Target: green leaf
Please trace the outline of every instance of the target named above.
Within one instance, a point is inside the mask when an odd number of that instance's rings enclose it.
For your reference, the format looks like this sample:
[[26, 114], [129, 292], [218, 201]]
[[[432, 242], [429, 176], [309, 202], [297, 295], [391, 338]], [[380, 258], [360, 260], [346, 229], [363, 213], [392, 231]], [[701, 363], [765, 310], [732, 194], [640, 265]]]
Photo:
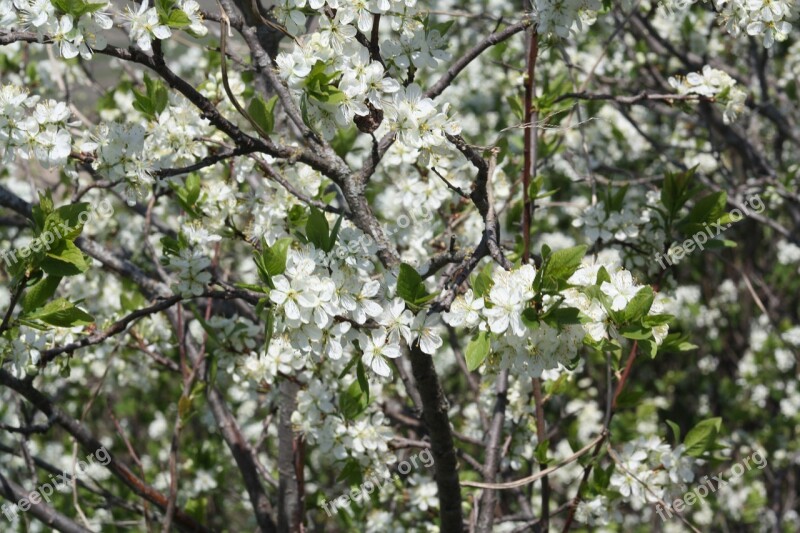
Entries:
[[47, 216], [53, 212], [54, 208], [54, 203], [53, 203], [50, 189], [47, 189], [45, 193], [40, 192], [38, 193], [39, 199], [39, 204], [32, 207], [32, 217], [35, 223], [36, 228], [40, 231], [45, 227], [45, 223]]
[[51, 325], [61, 327], [70, 327], [80, 325], [87, 325], [94, 322], [94, 318], [84, 311], [76, 307], [70, 302], [65, 299], [61, 298], [50, 302], [40, 309], [31, 314], [26, 316], [26, 318], [39, 320]]
[[598, 271], [596, 281], [596, 285], [599, 286], [604, 282], [610, 282], [611, 280], [610, 275], [604, 266], [601, 266]]
[[609, 186], [608, 192], [608, 196], [607, 205], [610, 211], [621, 211], [624, 203], [624, 199], [626, 194], [630, 186], [626, 185], [617, 190], [617, 192], [612, 194], [612, 190]]
[[163, 236], [160, 240], [162, 247], [163, 252], [167, 255], [179, 256], [180, 252], [183, 247], [181, 242], [178, 240], [168, 236]]
[[274, 331], [275, 322], [274, 307], [270, 307], [267, 312], [267, 316], [265, 322], [265, 338], [264, 353], [268, 354]]
[[676, 423], [670, 420], [665, 420], [671, 429], [674, 437], [674, 441], [677, 445], [681, 440], [681, 431], [680, 426]]
[[367, 408], [368, 404], [367, 394], [363, 390], [358, 380], [356, 380], [345, 390], [340, 397], [340, 410], [346, 420], [353, 420]]
[[642, 353], [649, 356], [652, 360], [657, 354], [658, 346], [654, 340], [638, 340], [638, 345], [641, 352]]
[[261, 255], [263, 260], [263, 264], [267, 273], [271, 276], [276, 276], [285, 273], [288, 250], [292, 242], [291, 238], [287, 237], [278, 240], [270, 247], [263, 241]]
[[341, 102], [345, 99], [344, 93], [334, 86], [332, 82], [339, 74], [337, 71], [328, 75], [325, 71], [329, 65], [320, 60], [315, 63], [305, 80], [304, 84], [308, 96], [326, 104], [335, 105]]
[[59, 11], [62, 13], [71, 15], [73, 18], [78, 19], [85, 14], [94, 12], [106, 7], [107, 3], [106, 2], [96, 3], [87, 2], [84, 0], [51, 0], [51, 4]]
[[721, 429], [722, 420], [719, 416], [714, 418], [706, 419], [700, 422], [687, 433], [684, 442], [686, 454], [695, 457], [699, 457], [712, 448]]
[[638, 325], [634, 324], [621, 327], [619, 330], [623, 337], [630, 339], [637, 340], [647, 340], [652, 338], [652, 332], [650, 329], [644, 328]]
[[649, 311], [652, 305], [654, 298], [654, 293], [651, 287], [645, 286], [637, 292], [635, 296], [630, 301], [624, 310], [622, 318], [624, 322], [634, 323], [640, 321]]
[[716, 222], [725, 215], [725, 208], [728, 194], [724, 191], [714, 193], [710, 194], [697, 201], [687, 216], [679, 222], [678, 227], [689, 232], [702, 230], [704, 224]]
[[350, 458], [346, 462], [344, 467], [337, 478], [337, 482], [345, 482], [351, 486], [360, 485], [362, 482], [362, 475], [360, 465], [357, 460]]
[[534, 452], [534, 456], [539, 464], [548, 464], [548, 458], [547, 458], [550, 441], [549, 440], [545, 440], [538, 443], [536, 447]]
[[[524, 110], [523, 105], [521, 99], [518, 95], [507, 96], [507, 101], [514, 115], [520, 120], [524, 120]], [[535, 184], [533, 182], [529, 185], [533, 186]], [[534, 193], [531, 197], [535, 197]]]
[[608, 488], [616, 464], [612, 462], [605, 469], [600, 465], [596, 466], [593, 471], [593, 485], [596, 490], [604, 490]]
[[709, 241], [705, 244], [705, 248], [712, 249], [729, 248], [733, 248], [739, 245], [734, 241], [726, 239], [714, 239]]
[[310, 242], [314, 244], [317, 249], [328, 250], [330, 231], [329, 225], [326, 216], [322, 211], [314, 207], [311, 207], [308, 219], [306, 225], [306, 236]]
[[473, 278], [472, 283], [473, 291], [476, 297], [482, 297], [486, 295], [489, 291], [493, 285], [493, 281], [489, 273], [483, 270]]
[[278, 99], [277, 95], [265, 102], [261, 96], [257, 95], [251, 101], [248, 107], [247, 112], [256, 124], [262, 129], [264, 133], [268, 135], [272, 133], [274, 128], [274, 109]]
[[188, 204], [193, 205], [196, 203], [199, 198], [201, 190], [200, 183], [200, 176], [196, 173], [190, 173], [186, 178], [185, 182], [185, 186], [187, 194], [186, 199]]
[[26, 314], [41, 307], [49, 299], [54, 295], [57, 288], [60, 283], [62, 278], [57, 276], [46, 276], [28, 290], [25, 294], [22, 300], [22, 309]]
[[549, 325], [557, 328], [564, 325], [575, 324], [581, 324], [580, 313], [578, 309], [570, 307], [557, 307], [547, 313], [542, 319]]
[[584, 244], [566, 249], [553, 252], [549, 257], [544, 268], [545, 272], [542, 276], [560, 281], [566, 281], [580, 266], [581, 262], [588, 247]]
[[167, 21], [167, 25], [173, 28], [180, 29], [186, 28], [191, 25], [191, 21], [188, 15], [183, 11], [179, 9], [173, 9], [169, 14]]
[[359, 357], [357, 365], [357, 380], [362, 391], [366, 396], [366, 401], [369, 402], [370, 393], [369, 384], [366, 375], [365, 369], [363, 363]]
[[408, 305], [415, 309], [419, 308], [432, 299], [436, 295], [428, 294], [426, 290], [421, 276], [414, 268], [402, 262], [397, 281], [397, 295], [404, 299]]
[[133, 107], [148, 117], [149, 119], [154, 120], [166, 107], [168, 103], [168, 93], [163, 84], [156, 80], [151, 79], [148, 75], [144, 75], [145, 93], [141, 93], [133, 88], [134, 98]]
[[468, 370], [472, 371], [478, 368], [484, 361], [489, 354], [490, 350], [490, 342], [489, 333], [485, 331], [480, 331], [473, 336], [466, 348], [465, 355]]
[[430, 30], [435, 30], [439, 32], [442, 37], [446, 35], [446, 34], [454, 23], [456, 21], [452, 19], [447, 21], [438, 23], [434, 23], [429, 26]]
[[[45, 224], [46, 229], [50, 229], [52, 224], [64, 223], [69, 227], [66, 232], [60, 231], [63, 238], [67, 240], [73, 240], [81, 234], [84, 225], [80, 214], [87, 213], [83, 218], [88, 220], [88, 216], [91, 212], [89, 203], [82, 202], [74, 204], [59, 207], [52, 214], [47, 217]], [[63, 229], [62, 225], [59, 229]]]
[[656, 315], [647, 315], [642, 318], [642, 324], [644, 327], [651, 328], [656, 326], [663, 325], [667, 324], [673, 320], [674, 316], [669, 314], [660, 314]]
[[539, 195], [543, 185], [543, 179], [542, 175], [537, 175], [529, 184], [528, 193], [529, 197], [534, 200], [538, 199]]
[[192, 400], [190, 396], [181, 395], [179, 400], [178, 405], [179, 416], [182, 421], [185, 421], [191, 412]]
[[686, 352], [695, 350], [699, 347], [689, 342], [688, 343], [689, 335], [675, 332], [667, 335], [661, 347], [662, 351], [669, 352]]
[[540, 326], [539, 316], [535, 308], [528, 307], [523, 310], [521, 314], [521, 318], [526, 327], [532, 330], [537, 330]]
[[351, 151], [354, 146], [358, 136], [359, 131], [354, 125], [347, 128], [339, 129], [330, 143], [336, 154], [343, 158]]
[[156, 116], [165, 110], [168, 104], [168, 93], [163, 84], [154, 81], [152, 86], [147, 88], [149, 89], [153, 109]]
[[340, 215], [337, 219], [331, 231], [328, 241], [328, 247], [324, 250], [329, 253], [334, 247], [336, 242], [343, 218], [343, 215]]
[[165, 17], [176, 5], [176, 0], [155, 0], [154, 5], [159, 13], [163, 13]]
[[360, 353], [356, 352], [338, 376], [338, 379], [341, 379], [349, 373], [350, 369], [354, 366], [360, 361], [361, 355]]
[[47, 253], [40, 265], [43, 271], [50, 275], [63, 277], [81, 274], [89, 269], [89, 265], [85, 260], [83, 254], [72, 241], [62, 241], [62, 243], [56, 248]]
[[119, 296], [119, 305], [126, 311], [134, 311], [143, 307], [147, 304], [147, 300], [144, 296], [134, 284], [130, 282], [122, 281], [123, 289]]
[[677, 173], [667, 173], [664, 182], [661, 193], [661, 201], [667, 209], [672, 217], [684, 206], [686, 202], [698, 192], [699, 188], [689, 188], [697, 167], [696, 166], [683, 172]]

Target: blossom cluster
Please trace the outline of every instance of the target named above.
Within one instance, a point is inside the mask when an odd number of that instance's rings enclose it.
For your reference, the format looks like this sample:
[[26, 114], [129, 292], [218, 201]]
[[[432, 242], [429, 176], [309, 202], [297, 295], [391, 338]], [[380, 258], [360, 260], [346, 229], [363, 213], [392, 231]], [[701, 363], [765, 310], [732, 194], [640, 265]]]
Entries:
[[0, 19], [8, 27], [16, 27], [35, 32], [40, 40], [48, 37], [56, 44], [61, 56], [67, 59], [79, 56], [88, 60], [92, 58], [93, 50], [103, 50], [108, 43], [102, 32], [111, 29], [113, 22], [111, 16], [105, 11], [110, 5], [105, 1], [92, 2], [77, 16], [62, 11], [55, 6], [64, 4], [46, 0], [4, 0], [0, 4], [0, 12], [16, 14], [15, 18]]
[[355, 39], [357, 31], [368, 31], [372, 23], [369, 9], [376, 9], [375, 14], [385, 13], [393, 4], [387, 1], [374, 4], [363, 3], [355, 7], [340, 5], [333, 18], [321, 13], [319, 31], [298, 37], [291, 51], [279, 54], [276, 60], [280, 74], [298, 99], [308, 122], [318, 128], [326, 139], [333, 138], [338, 129], [356, 125], [365, 133], [372, 133], [387, 124], [379, 133], [395, 130], [401, 143], [422, 151], [427, 155], [441, 151], [445, 142], [445, 134], [457, 134], [460, 130], [458, 123], [449, 116], [447, 108], [439, 110], [432, 100], [424, 95], [420, 86], [414, 83], [400, 83], [397, 79], [409, 69], [420, 69], [437, 66], [441, 60], [448, 57], [444, 49], [445, 43], [439, 30], [425, 28], [411, 22], [399, 26], [399, 38], [385, 40], [379, 47], [379, 56]]
[[[357, 345], [364, 365], [380, 377], [389, 377], [392, 373], [387, 361], [401, 356], [403, 342], [409, 345], [419, 336], [422, 351], [432, 354], [443, 342], [434, 329], [435, 317], [428, 317], [426, 311], [421, 311], [415, 316], [400, 298], [392, 298], [388, 287], [381, 280], [373, 278], [374, 266], [365, 249], [346, 257], [335, 253], [325, 253], [310, 243], [296, 249], [288, 249], [285, 273], [273, 277], [274, 287], [269, 290], [269, 299], [276, 309], [275, 336], [282, 344], [279, 348], [257, 355], [268, 366], [275, 366], [267, 360], [291, 353], [293, 358], [304, 361], [313, 366], [339, 360], [346, 355], [352, 356]], [[358, 241], [361, 232], [351, 227], [343, 227], [340, 236], [342, 247], [347, 247], [350, 241]], [[273, 379], [274, 375], [251, 373], [255, 379]]]
[[[442, 318], [448, 325], [491, 333], [491, 351], [499, 360], [499, 368], [510, 368], [515, 376], [540, 377], [544, 371], [568, 366], [575, 357], [585, 338], [598, 342], [609, 340], [623, 341], [623, 337], [614, 323], [613, 313], [624, 310], [635, 296], [647, 286], [635, 283], [630, 272], [616, 265], [586, 260], [567, 281], [569, 287], [556, 294], [540, 295], [544, 314], [557, 307], [578, 309], [583, 318], [579, 324], [550, 324], [545, 321], [533, 321], [526, 314], [535, 308], [536, 291], [533, 289], [537, 271], [533, 265], [527, 264], [510, 271], [499, 270], [494, 274], [492, 286], [484, 296], [476, 297], [472, 289], [455, 299], [450, 309]], [[655, 343], [660, 345], [669, 330], [667, 324], [659, 324], [651, 329]], [[663, 303], [654, 301], [647, 312], [652, 315], [662, 313]], [[607, 268], [609, 279], [598, 282], [600, 271]], [[598, 286], [603, 297], [585, 289]]]
[[598, 0], [533, 0], [533, 12], [537, 21], [538, 31], [543, 34], [553, 34], [561, 38], [568, 38], [572, 32], [578, 33], [582, 31], [584, 27], [593, 23], [598, 11], [602, 9], [602, 3]]
[[767, 48], [772, 47], [775, 42], [785, 41], [792, 28], [790, 20], [796, 19], [797, 12], [794, 3], [790, 0], [713, 0], [714, 5], [719, 13], [719, 18], [725, 22], [726, 28], [732, 35], [737, 36], [744, 32], [750, 36], [759, 36], [763, 38], [763, 45]]
[[37, 96], [29, 96], [28, 92], [19, 86], [11, 84], [0, 86], [0, 147], [4, 163], [13, 162], [16, 152], [24, 159], [35, 159], [45, 168], [64, 166], [71, 152], [72, 137], [68, 129], [71, 112], [66, 103], [48, 99], [43, 101]]
[[731, 76], [724, 72], [706, 65], [700, 73], [692, 72], [683, 77], [669, 77], [669, 84], [680, 94], [695, 94], [710, 98], [714, 98], [725, 105], [723, 116], [725, 124], [731, 124], [744, 110], [747, 96], [746, 92], [736, 85], [736, 81]]
[[673, 497], [685, 490], [686, 484], [692, 482], [695, 477], [693, 469], [697, 460], [684, 453], [685, 447], [681, 444], [673, 448], [658, 437], [653, 436], [648, 438], [642, 437], [624, 444], [619, 456], [621, 463], [611, 475], [609, 487], [622, 498], [611, 499], [606, 495], [601, 495], [579, 502], [575, 515], [577, 520], [591, 526], [604, 526], [621, 520], [621, 514], [617, 507], [622, 501], [638, 511], [644, 507], [664, 500], [671, 501]]
[[196, 138], [208, 130], [208, 121], [194, 114], [182, 98], [176, 96], [175, 105], [167, 105], [147, 126], [134, 122], [113, 121], [103, 122], [84, 134], [84, 139], [80, 144], [80, 150], [93, 156], [92, 167], [120, 185], [121, 190], [129, 199], [144, 194], [154, 182], [153, 173], [159, 169], [187, 164], [207, 154], [207, 148]]

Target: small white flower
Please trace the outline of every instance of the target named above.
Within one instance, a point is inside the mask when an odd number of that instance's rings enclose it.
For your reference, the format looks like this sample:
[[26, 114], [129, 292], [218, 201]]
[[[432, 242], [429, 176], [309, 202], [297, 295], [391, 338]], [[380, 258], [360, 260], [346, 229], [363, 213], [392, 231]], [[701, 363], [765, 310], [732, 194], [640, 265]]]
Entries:
[[604, 281], [601, 285], [601, 291], [612, 299], [611, 308], [616, 311], [623, 310], [634, 296], [641, 288], [641, 286], [636, 285], [633, 280], [631, 273], [625, 269], [610, 275], [611, 282]]
[[385, 358], [397, 358], [402, 354], [399, 345], [395, 344], [388, 344], [386, 330], [379, 328], [372, 331], [370, 338], [363, 334], [359, 335], [359, 340], [362, 346], [363, 351], [362, 360], [371, 370], [380, 376], [385, 377], [391, 376], [391, 370]]
[[484, 302], [482, 297], [475, 298], [472, 289], [468, 289], [464, 295], [459, 297], [451, 304], [450, 311], [443, 314], [442, 317], [443, 321], [449, 325], [455, 327], [465, 326], [470, 328], [475, 326], [479, 322], [481, 317], [480, 313], [484, 308]]

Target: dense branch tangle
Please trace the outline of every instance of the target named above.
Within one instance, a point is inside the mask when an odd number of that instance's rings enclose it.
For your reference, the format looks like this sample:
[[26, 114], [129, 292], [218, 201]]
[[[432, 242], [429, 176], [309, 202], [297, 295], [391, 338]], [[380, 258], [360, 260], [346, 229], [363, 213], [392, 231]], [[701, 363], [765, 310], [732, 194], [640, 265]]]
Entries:
[[[262, 154], [290, 164], [300, 163], [322, 173], [340, 188], [346, 202], [344, 214], [377, 243], [379, 259], [388, 268], [398, 263], [397, 253], [384, 233], [365, 195], [365, 186], [396, 137], [391, 132], [379, 142], [360, 170], [352, 171], [330, 146], [305, 124], [293, 96], [274, 72], [274, 56], [267, 52], [260, 24], [264, 17], [246, 5], [240, 17], [229, 2], [223, 1], [221, 18], [222, 54], [229, 23], [242, 35], [260, 75], [267, 79], [266, 89], [278, 94], [284, 110], [302, 134], [300, 147], [279, 144], [259, 126], [257, 136], [247, 133], [189, 82], [171, 70], [158, 40], [150, 54], [134, 47], [109, 46], [93, 51], [120, 61], [145, 67], [193, 104], [201, 116], [229, 138], [234, 145], [183, 167], [156, 169], [151, 174], [160, 179], [183, 175], [253, 154]], [[278, 518], [263, 497], [262, 482], [254, 478], [255, 453], [243, 440], [223, 399], [206, 380], [207, 368], [193, 341], [185, 338], [181, 297], [169, 295], [171, 291], [155, 277], [83, 236], [76, 243], [83, 252], [100, 261], [106, 269], [132, 280], [147, 297], [155, 299], [155, 303], [131, 313], [101, 331], [75, 342], [44, 351], [38, 365], [45, 367], [55, 359], [76, 353], [118, 335], [125, 336], [136, 321], [156, 313], [167, 312], [183, 350], [191, 351], [186, 356], [209, 390], [208, 398], [223, 434], [245, 478], [262, 532], [272, 531]], [[460, 490], [452, 438], [437, 439], [436, 433], [449, 430], [444, 393], [429, 355], [421, 352], [415, 340], [412, 349], [412, 364], [421, 395], [424, 420], [432, 436], [439, 488], [442, 495], [442, 528], [446, 531], [460, 530], [462, 526]], [[486, 161], [459, 137], [450, 139], [476, 166], [478, 173], [472, 199], [486, 222], [487, 232], [475, 252], [467, 258], [451, 284], [455, 290], [486, 253], [508, 269], [509, 265], [500, 248], [491, 197], [491, 175], [494, 170], [496, 152]], [[0, 376], [3, 385], [14, 390], [65, 429], [87, 450], [100, 448], [99, 440], [60, 410], [28, 380], [21, 382], [3, 370]], [[181, 511], [174, 511], [174, 490], [166, 497], [146, 486], [114, 457], [110, 468], [121, 480], [163, 511], [181, 528], [196, 531], [206, 530]], [[522, 21], [488, 36], [467, 52], [427, 91], [426, 96], [435, 97], [442, 93], [468, 65], [490, 47], [511, 37], [529, 26], [530, 21]], [[304, 203], [335, 212], [339, 211], [298, 192], [265, 162], [258, 157], [257, 161], [269, 178], [275, 180]], [[0, 34], [0, 46], [18, 42], [51, 45], [55, 40], [47, 36], [42, 38], [31, 32], [2, 30]], [[35, 515], [64, 530], [84, 531], [82, 527], [43, 505], [38, 505]], [[2, 204], [29, 218], [31, 214], [30, 206], [3, 188]], [[280, 529], [297, 530], [303, 520], [302, 514], [280, 518]], [[212, 298], [251, 300], [241, 291], [220, 291], [206, 295]], [[255, 121], [236, 102], [223, 69], [223, 81], [227, 94], [239, 111], [256, 127]], [[91, 153], [73, 153], [72, 157], [80, 164], [90, 166], [95, 160]], [[378, 17], [369, 45], [374, 57], [377, 53]], [[20, 489], [12, 483], [5, 494], [13, 500], [20, 495]], [[445, 310], [455, 293], [451, 291], [437, 305]], [[298, 440], [291, 440], [288, 460], [293, 461]], [[281, 468], [281, 482], [296, 475]], [[173, 362], [156, 357], [174, 370]], [[182, 359], [179, 369], [186, 370]], [[190, 391], [184, 391], [183, 400]]]
[[[124, 69], [137, 94], [135, 109], [151, 140], [162, 130], [197, 148], [172, 158], [150, 145], [170, 165], [126, 153], [125, 163], [154, 162], [153, 168], [138, 168], [149, 194], [120, 209], [115, 246], [86, 234], [57, 244], [82, 269], [87, 255], [122, 287], [119, 306], [85, 295], [74, 281], [58, 290], [81, 295], [65, 312], [83, 326], [66, 337], [63, 316], [46, 310], [48, 284], [63, 277], [43, 254], [15, 273], [0, 333], [26, 347], [1, 364], [0, 383], [13, 400], [1, 412], [2, 451], [13, 450], [32, 483], [46, 461], [30, 451], [40, 439], [66, 437], [88, 454], [105, 442], [115, 450], [108, 467], [115, 479], [75, 483], [71, 519], [59, 504], [39, 503], [29, 515], [65, 532], [91, 529], [78, 494], [92, 494], [149, 529], [203, 531], [226, 527], [293, 532], [329, 524], [338, 505], [356, 529], [383, 512], [376, 494], [359, 506], [340, 496], [388, 463], [389, 447], [407, 460], [419, 449], [431, 454], [437, 503], [426, 501], [426, 475], [395, 466], [411, 497], [386, 506], [390, 517], [404, 503], [445, 531], [492, 531], [500, 521], [516, 523], [518, 531], [547, 530], [557, 522], [566, 531], [604, 504], [591, 493], [611, 483], [604, 450], [625, 432], [611, 433], [623, 396], [666, 339], [665, 318], [655, 293], [670, 272], [653, 273], [650, 252], [666, 253], [683, 213], [704, 205], [680, 190], [689, 180], [707, 187], [716, 202], [739, 209], [755, 183], [769, 187], [794, 208], [784, 221], [754, 212], [752, 219], [791, 241], [800, 221], [795, 192], [782, 175], [782, 145], [797, 142], [793, 116], [781, 114], [764, 54], [753, 53], [762, 94], [759, 100], [737, 88], [748, 81], [732, 69], [684, 52], [656, 30], [638, 6], [609, 9], [606, 39], [587, 70], [576, 18], [568, 27], [539, 1], [536, 13], [520, 20], [473, 17], [463, 23], [481, 34], [458, 40], [462, 51], [431, 81], [425, 72], [442, 61], [442, 25], [406, 14], [406, 6], [357, 10], [346, 1], [288, 12], [249, 0], [222, 0], [204, 15], [220, 44], [191, 42], [209, 53], [207, 80], [194, 79], [163, 35], [194, 23], [190, 3], [162, 1], [125, 14], [132, 45], [85, 48]], [[58, 202], [120, 196], [130, 176], [113, 175], [102, 137], [85, 149], [71, 144], [60, 183], [50, 186]], [[12, 243], [18, 234], [43, 235], [47, 197], [32, 205], [17, 194], [24, 184], [10, 176], [10, 187], [0, 186], [0, 204], [14, 216], [0, 218]], [[581, 430], [583, 412], [568, 412], [558, 390], [571, 380], [539, 379], [557, 366], [577, 369], [596, 380], [579, 393], [606, 415], [590, 433]], [[75, 32], [51, 24], [43, 36], [30, 27], [0, 30], [0, 45], [25, 43], [24, 65], [39, 53], [67, 55]], [[106, 376], [146, 375], [159, 418], [142, 420], [123, 393], [136, 389], [126, 380], [110, 391]], [[696, 150], [718, 163], [693, 172], [672, 136], [684, 122], [705, 134], [708, 146]], [[139, 97], [142, 86], [156, 98], [155, 78], [192, 118], [209, 122], [185, 140], [169, 101], [148, 110]], [[731, 123], [747, 108], [776, 127], [775, 157]], [[605, 234], [629, 200], [649, 214], [663, 237], [653, 246], [637, 236], [656, 232], [633, 213], [636, 237], [624, 226]], [[780, 316], [771, 282], [740, 270], [762, 313]], [[459, 101], [494, 132], [461, 133], [443, 101]], [[56, 74], [35, 91], [59, 93], [79, 118], [74, 79]], [[549, 251], [537, 234], [565, 235], [576, 221], [588, 245]], [[228, 493], [247, 494], [249, 517], [213, 516]], [[488, 74], [463, 92], [453, 84], [477, 64], [509, 82], [482, 92], [494, 79]], [[74, 123], [53, 126], [24, 94], [14, 106], [35, 115], [38, 129], [79, 133]], [[16, 479], [0, 471], [0, 496], [19, 502], [30, 481]], [[600, 64], [612, 57], [642, 69], [636, 83]], [[55, 380], [55, 370], [79, 369], [92, 386], [83, 392], [71, 379]], [[616, 156], [626, 137], [645, 146], [633, 161]], [[59, 327], [58, 341], [35, 347], [43, 323]], [[680, 456], [645, 473], [681, 475]], [[437, 221], [415, 220], [407, 232], [408, 207], [425, 208]], [[34, 151], [34, 133], [24, 155], [47, 163], [59, 150]], [[74, 309], [96, 305], [107, 313], [94, 324]], [[100, 95], [107, 91], [82, 58], [78, 65]], [[144, 443], [153, 434], [170, 445], [158, 455]], [[74, 167], [94, 180], [70, 191]], [[441, 314], [451, 337], [446, 348], [434, 322]], [[202, 486], [223, 471], [232, 485]], [[630, 465], [613, 451], [619, 481]], [[32, 162], [8, 163], [12, 173], [28, 173]], [[104, 406], [114, 425], [89, 418]], [[623, 370], [617, 360], [625, 343], [633, 345]], [[208, 459], [225, 443], [228, 462]], [[561, 205], [573, 210], [568, 217], [548, 219]], [[86, 403], [80, 416], [68, 413], [78, 397]], [[656, 182], [664, 182], [660, 203], [650, 198]], [[576, 191], [590, 190], [591, 202], [574, 201]], [[377, 382], [398, 397], [374, 396]], [[120, 486], [136, 495], [133, 504], [118, 495]], [[394, 26], [404, 28], [383, 44], [379, 41]], [[86, 283], [104, 287], [91, 270]], [[631, 475], [651, 494], [640, 473]], [[4, 122], [12, 132], [22, 120]]]

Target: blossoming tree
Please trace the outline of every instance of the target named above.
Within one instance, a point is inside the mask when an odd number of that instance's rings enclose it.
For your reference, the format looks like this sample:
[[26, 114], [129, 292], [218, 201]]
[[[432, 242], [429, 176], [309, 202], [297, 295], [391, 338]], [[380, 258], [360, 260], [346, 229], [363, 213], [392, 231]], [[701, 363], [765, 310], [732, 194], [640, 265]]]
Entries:
[[[9, 529], [23, 531], [417, 531], [680, 530], [800, 527], [796, 506], [800, 468], [797, 361], [800, 199], [797, 180], [799, 47], [791, 31], [799, 9], [793, 0], [647, 1], [424, 2], [415, 0], [254, 0], [109, 2], [102, 0], [0, 0], [0, 191], [3, 280], [0, 334], [0, 493]], [[696, 484], [757, 452], [769, 460], [696, 504], [683, 497]], [[104, 448], [108, 464], [77, 461]], [[433, 463], [414, 462], [422, 449]]]

